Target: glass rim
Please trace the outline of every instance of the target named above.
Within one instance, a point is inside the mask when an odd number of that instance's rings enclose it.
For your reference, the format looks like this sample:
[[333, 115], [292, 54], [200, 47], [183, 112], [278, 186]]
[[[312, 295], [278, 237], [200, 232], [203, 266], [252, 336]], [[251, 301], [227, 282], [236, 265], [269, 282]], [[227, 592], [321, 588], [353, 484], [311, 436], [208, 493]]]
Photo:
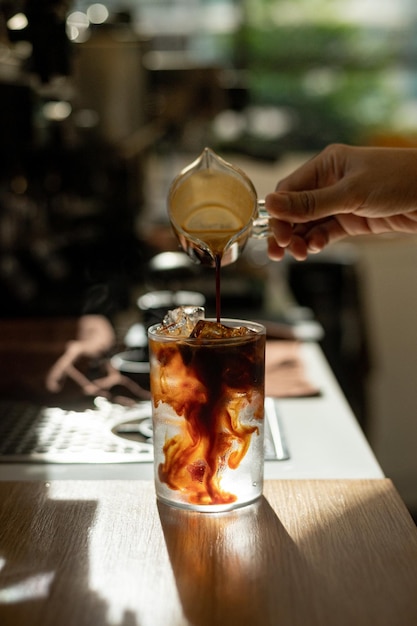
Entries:
[[[234, 344], [238, 341], [243, 342], [250, 341], [258, 337], [266, 335], [266, 327], [262, 324], [255, 321], [236, 318], [220, 317], [220, 323], [225, 325], [232, 324], [234, 328], [242, 326], [254, 331], [254, 334], [243, 335], [228, 337], [217, 337], [205, 338], [176, 335], [169, 335], [159, 334], [155, 331], [162, 326], [162, 322], [154, 324], [147, 329], [148, 338], [160, 342], [178, 342], [190, 344], [202, 345], [215, 344], [213, 345], [226, 344]], [[217, 318], [203, 318], [204, 321], [217, 322]]]

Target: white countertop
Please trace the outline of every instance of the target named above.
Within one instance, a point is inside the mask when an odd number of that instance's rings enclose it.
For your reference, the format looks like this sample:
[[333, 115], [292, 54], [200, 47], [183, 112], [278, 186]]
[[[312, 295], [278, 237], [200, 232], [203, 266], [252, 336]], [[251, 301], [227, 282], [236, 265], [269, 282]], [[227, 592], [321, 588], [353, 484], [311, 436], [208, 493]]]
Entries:
[[[306, 368], [309, 376], [321, 390], [321, 395], [317, 397], [278, 399], [277, 404], [282, 428], [290, 456], [290, 460], [280, 461], [265, 461], [265, 479], [337, 479], [382, 478], [384, 475], [368, 443], [338, 385], [333, 374], [318, 345], [314, 343], [305, 343], [301, 345]], [[98, 464], [0, 463], [0, 480], [46, 480], [69, 479], [75, 480], [128, 479], [140, 479], [149, 480], [153, 478], [153, 464], [141, 463]]]
[[266, 462], [265, 467], [265, 478], [332, 479], [382, 478], [384, 475], [359, 425], [318, 345], [314, 343], [305, 343], [301, 345], [308, 375], [317, 385], [322, 392], [320, 397], [280, 399], [278, 405], [281, 419], [290, 454], [290, 460], [279, 462]]

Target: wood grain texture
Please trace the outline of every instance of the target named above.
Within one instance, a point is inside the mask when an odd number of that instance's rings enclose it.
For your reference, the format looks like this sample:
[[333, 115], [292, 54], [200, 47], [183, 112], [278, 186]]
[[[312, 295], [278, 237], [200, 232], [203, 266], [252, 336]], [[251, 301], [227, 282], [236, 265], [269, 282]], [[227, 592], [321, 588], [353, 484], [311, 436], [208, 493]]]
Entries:
[[264, 497], [254, 505], [226, 514], [196, 514], [156, 503], [152, 483], [136, 481], [73, 481], [0, 483], [0, 626], [249, 626], [415, 626], [417, 622], [417, 530], [390, 480], [382, 480], [310, 481], [266, 481]]

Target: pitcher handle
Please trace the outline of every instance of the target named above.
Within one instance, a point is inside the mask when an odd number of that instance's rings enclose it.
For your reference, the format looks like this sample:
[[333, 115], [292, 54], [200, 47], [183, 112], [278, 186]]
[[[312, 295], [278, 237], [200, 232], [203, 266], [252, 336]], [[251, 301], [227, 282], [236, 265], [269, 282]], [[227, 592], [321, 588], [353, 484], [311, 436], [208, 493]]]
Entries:
[[253, 238], [260, 239], [265, 238], [272, 234], [269, 226], [269, 222], [270, 216], [267, 211], [265, 207], [265, 202], [264, 198], [257, 201], [258, 208], [258, 212], [257, 216], [253, 219], [251, 235]]

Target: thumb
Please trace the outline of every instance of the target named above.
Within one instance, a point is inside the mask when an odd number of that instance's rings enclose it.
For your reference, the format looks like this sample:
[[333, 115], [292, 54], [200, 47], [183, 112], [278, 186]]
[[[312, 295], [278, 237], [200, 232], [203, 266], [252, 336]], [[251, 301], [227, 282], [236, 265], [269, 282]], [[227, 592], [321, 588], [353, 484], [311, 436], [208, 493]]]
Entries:
[[278, 191], [268, 194], [265, 199], [265, 206], [268, 212], [274, 217], [294, 223], [300, 223], [317, 220], [336, 214], [349, 212], [354, 210], [354, 206], [348, 206], [353, 199], [346, 198], [338, 184], [324, 188], [312, 190], [298, 191]]

